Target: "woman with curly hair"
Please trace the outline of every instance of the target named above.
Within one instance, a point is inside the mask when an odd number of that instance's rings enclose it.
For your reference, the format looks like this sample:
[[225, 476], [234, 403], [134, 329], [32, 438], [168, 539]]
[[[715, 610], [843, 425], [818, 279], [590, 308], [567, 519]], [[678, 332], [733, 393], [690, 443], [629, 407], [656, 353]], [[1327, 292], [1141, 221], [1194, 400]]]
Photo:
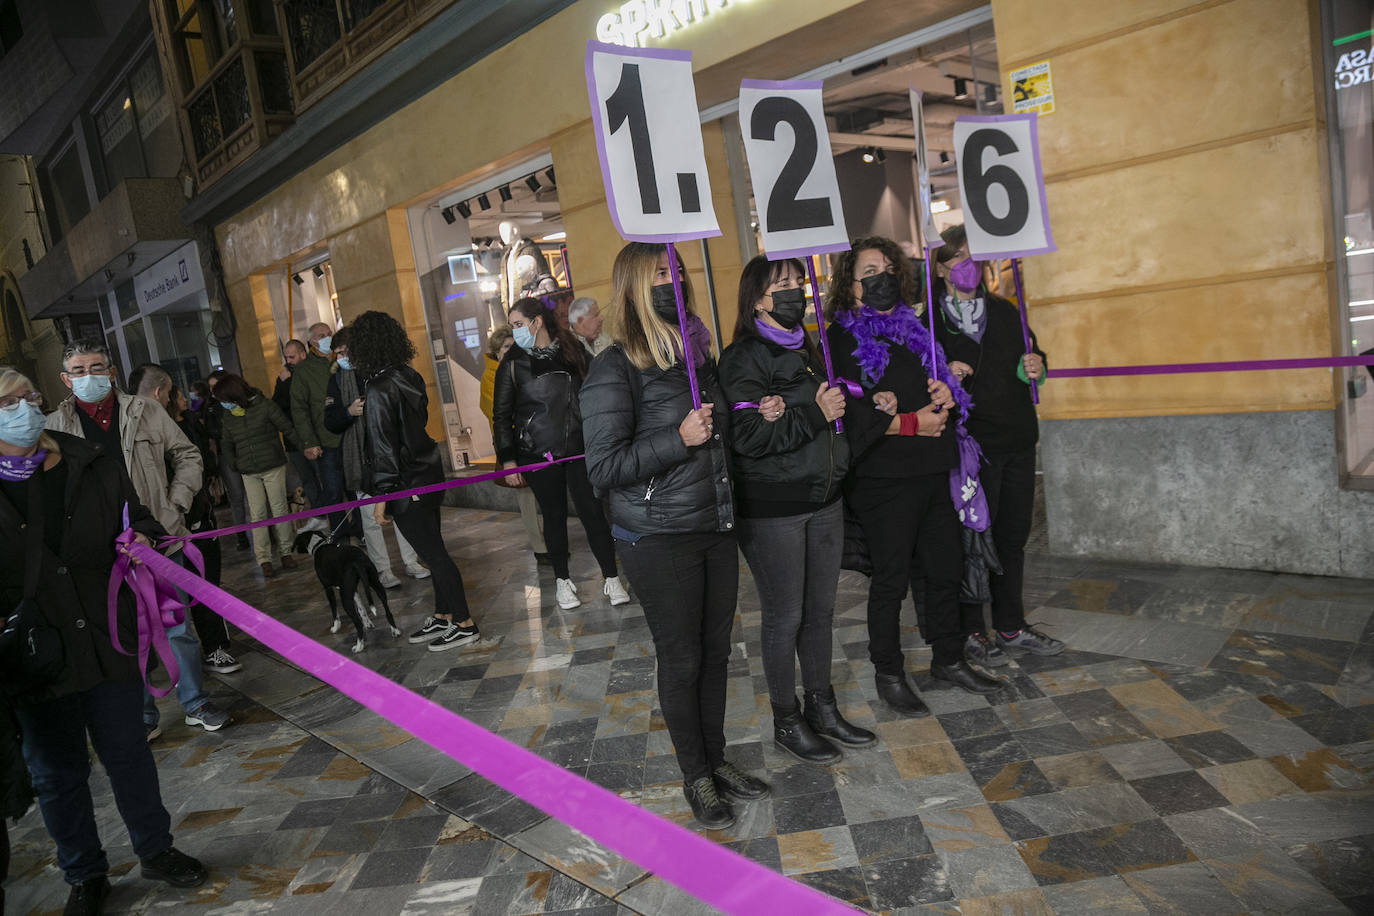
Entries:
[[[424, 381], [409, 364], [417, 353], [403, 327], [389, 315], [379, 311], [367, 311], [350, 324], [350, 360], [366, 389], [363, 409], [366, 437], [365, 491], [381, 495], [441, 482], [444, 477], [438, 446], [427, 434], [428, 402]], [[477, 642], [481, 635], [468, 609], [462, 578], [444, 543], [440, 522], [440, 492], [374, 504], [374, 517], [383, 525], [393, 520], [432, 574], [436, 610], [408, 639], [413, 644], [428, 643], [429, 651], [441, 651]]]
[[928, 327], [909, 303], [915, 301], [911, 264], [894, 242], [881, 236], [857, 239], [836, 263], [825, 309], [834, 319], [827, 330], [836, 374], [861, 385], [862, 395], [848, 398], [844, 420], [854, 458], [844, 495], [864, 534], [872, 561], [868, 608], [869, 648], [879, 698], [904, 716], [928, 716], [929, 709], [908, 684], [900, 638], [899, 613], [906, 592], [924, 580], [925, 638], [933, 650], [931, 677], [975, 693], [993, 693], [1002, 684], [965, 663], [959, 616], [959, 589], [964, 565], [960, 523], [950, 491], [949, 472], [960, 463], [952, 409], [967, 410], [970, 402], [949, 373], [942, 353], [931, 342]]

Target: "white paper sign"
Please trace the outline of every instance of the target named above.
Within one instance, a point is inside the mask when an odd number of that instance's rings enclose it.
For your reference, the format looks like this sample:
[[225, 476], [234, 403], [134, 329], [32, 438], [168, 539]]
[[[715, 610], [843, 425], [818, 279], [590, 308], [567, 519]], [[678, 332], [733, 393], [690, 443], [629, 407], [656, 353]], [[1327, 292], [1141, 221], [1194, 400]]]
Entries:
[[926, 248], [938, 248], [944, 244], [933, 218], [932, 203], [933, 196], [930, 182], [928, 149], [924, 130], [922, 98], [921, 93], [913, 88], [909, 88], [910, 102], [913, 114], [917, 184], [918, 222], [921, 226]]
[[1038, 147], [1037, 117], [1036, 113], [981, 117], [969, 116], [957, 118], [954, 125], [954, 142], [964, 219], [971, 255], [978, 259], [1021, 257], [1057, 250], [1051, 235]]
[[631, 49], [588, 41], [585, 69], [596, 140], [610, 212], [618, 233], [627, 241], [672, 242], [721, 235], [713, 208], [689, 52], [663, 49]]
[[756, 202], [762, 245], [770, 260], [846, 250], [850, 247], [824, 113], [820, 81], [775, 82], [744, 80], [741, 84], [738, 114]]

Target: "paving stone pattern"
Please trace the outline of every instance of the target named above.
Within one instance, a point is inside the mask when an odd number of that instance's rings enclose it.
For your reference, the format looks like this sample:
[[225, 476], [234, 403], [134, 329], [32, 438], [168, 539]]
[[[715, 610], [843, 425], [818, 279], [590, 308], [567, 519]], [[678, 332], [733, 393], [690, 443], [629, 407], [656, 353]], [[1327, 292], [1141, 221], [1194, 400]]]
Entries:
[[[706, 835], [751, 859], [867, 911], [914, 913], [1369, 913], [1374, 900], [1374, 581], [1097, 562], [1038, 553], [1028, 560], [1026, 595], [1032, 618], [1071, 646], [1057, 658], [1022, 657], [1001, 670], [1007, 688], [989, 698], [934, 688], [909, 601], [905, 614], [909, 667], [935, 716], [903, 720], [877, 702], [866, 646], [866, 579], [846, 572], [837, 595], [832, 679], [844, 714], [882, 739], [827, 768], [801, 764], [774, 748], [760, 649], [758, 597], [743, 561], [726, 725], [729, 758], [772, 784], [772, 797], [739, 808], [735, 826]], [[215, 867], [215, 884], [190, 895], [119, 877], [114, 912], [136, 912], [180, 902], [193, 910], [247, 912], [270, 900], [285, 913], [330, 909], [374, 913], [707, 912], [704, 907], [243, 639], [244, 672], [219, 679], [238, 694], [239, 723], [214, 736], [176, 726], [156, 745], [179, 842]], [[576, 523], [572, 571], [586, 603], [571, 612], [556, 608], [551, 568], [534, 564], [513, 514], [447, 509], [444, 526], [485, 638], [474, 647], [436, 654], [373, 630], [360, 661], [412, 690], [676, 823], [694, 826], [656, 698], [653, 644], [639, 604], [611, 609]], [[353, 637], [329, 634], [326, 604], [308, 567], [264, 583], [248, 558], [230, 549], [226, 583], [244, 599], [342, 652]], [[9, 886], [27, 911], [51, 909], [62, 892], [39, 819], [31, 813], [20, 829], [19, 871]], [[388, 595], [401, 626], [414, 628], [432, 606], [428, 584], [408, 580]], [[100, 826], [112, 843], [125, 839], [104, 793]], [[127, 847], [111, 858], [129, 868]]]

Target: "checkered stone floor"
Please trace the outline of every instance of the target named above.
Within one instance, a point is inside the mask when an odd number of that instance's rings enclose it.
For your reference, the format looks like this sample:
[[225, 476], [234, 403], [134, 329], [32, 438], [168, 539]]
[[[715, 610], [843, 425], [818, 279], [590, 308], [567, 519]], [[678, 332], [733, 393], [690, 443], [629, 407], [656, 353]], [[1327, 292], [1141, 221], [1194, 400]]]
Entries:
[[[1151, 912], [1374, 913], [1374, 581], [1100, 563], [1035, 554], [1029, 558], [1026, 597], [1033, 617], [1071, 647], [1057, 658], [1022, 657], [1003, 670], [1008, 688], [990, 698], [934, 688], [909, 606], [906, 614], [909, 667], [935, 715], [902, 720], [877, 702], [866, 648], [865, 579], [846, 572], [837, 597], [832, 678], [843, 713], [882, 738], [830, 768], [800, 764], [775, 748], [759, 648], [760, 614], [752, 579], [743, 563], [726, 724], [728, 757], [773, 785], [772, 797], [740, 808], [735, 826], [706, 835], [741, 854], [863, 909], [876, 912], [1049, 913]], [[639, 604], [610, 609], [578, 526], [573, 525], [575, 578], [588, 600], [572, 612], [556, 608], [551, 570], [532, 561], [516, 515], [446, 509], [445, 528], [485, 638], [478, 646], [437, 654], [372, 631], [360, 661], [432, 700], [676, 823], [693, 824], [655, 696], [653, 645]], [[531, 870], [504, 869], [495, 854], [480, 863], [493, 887], [517, 884], [537, 868], [597, 897], [578, 903], [646, 913], [695, 913], [704, 909], [641, 868], [609, 853], [245, 640], [245, 672], [220, 679], [314, 736], [282, 762], [282, 770], [313, 769], [325, 746], [413, 793], [442, 818], [455, 818], [527, 857]], [[272, 833], [319, 832], [328, 856], [393, 856], [371, 870], [418, 894], [435, 863], [460, 855], [441, 843], [407, 853], [312, 797], [283, 809]], [[346, 651], [350, 634], [329, 635], [326, 605], [309, 568], [263, 582], [245, 555], [230, 552], [227, 585], [244, 599], [330, 646]], [[389, 596], [402, 628], [414, 628], [430, 608], [428, 584], [409, 581]], [[444, 912], [537, 912], [548, 903], [512, 893], [505, 903], [454, 899]], [[253, 849], [223, 846], [207, 854], [220, 869], [243, 868]], [[379, 903], [370, 912], [415, 912], [411, 902]]]

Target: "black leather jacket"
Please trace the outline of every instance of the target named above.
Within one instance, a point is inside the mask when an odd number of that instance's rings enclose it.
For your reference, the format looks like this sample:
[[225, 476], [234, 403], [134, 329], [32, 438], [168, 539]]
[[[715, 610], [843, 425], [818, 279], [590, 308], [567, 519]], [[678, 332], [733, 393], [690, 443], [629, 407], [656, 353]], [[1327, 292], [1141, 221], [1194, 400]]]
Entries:
[[407, 365], [384, 369], [369, 381], [366, 388], [364, 414], [366, 437], [365, 460], [365, 492], [380, 494], [441, 482], [444, 478], [438, 445], [427, 435], [427, 397], [424, 382], [416, 371]]
[[714, 436], [702, 446], [686, 447], [677, 430], [692, 407], [685, 368], [680, 362], [669, 369], [636, 370], [617, 343], [593, 359], [580, 393], [588, 477], [595, 488], [608, 496], [611, 520], [622, 529], [638, 534], [734, 532], [735, 524], [726, 442], [729, 432], [730, 413], [718, 388], [714, 362], [709, 360], [696, 371], [703, 403], [713, 403]]
[[495, 373], [492, 408], [492, 428], [497, 460], [501, 462], [516, 461], [525, 464], [541, 461], [546, 452], [557, 458], [580, 454], [583, 450], [582, 423], [578, 395], [582, 379], [559, 352], [548, 358], [536, 358], [517, 346], [510, 349]]
[[721, 354], [720, 380], [726, 406], [741, 402], [757, 402], [767, 395], [781, 395], [787, 408], [779, 419], [769, 422], [754, 408], [732, 413], [731, 447], [740, 512], [747, 517], [757, 508], [768, 514], [777, 514], [754, 504], [808, 504], [818, 509], [837, 498], [850, 460], [847, 439], [826, 421], [815, 399], [825, 373], [820, 361], [806, 350], [791, 350], [752, 334], [739, 338]]

